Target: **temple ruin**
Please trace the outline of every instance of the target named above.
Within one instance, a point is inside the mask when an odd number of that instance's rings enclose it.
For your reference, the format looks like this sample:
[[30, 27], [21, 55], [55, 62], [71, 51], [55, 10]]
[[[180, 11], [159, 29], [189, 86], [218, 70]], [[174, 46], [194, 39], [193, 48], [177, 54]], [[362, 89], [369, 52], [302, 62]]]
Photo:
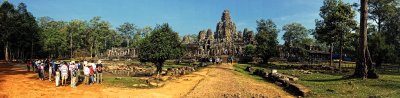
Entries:
[[134, 58], [138, 57], [138, 53], [137, 55], [136, 50], [135, 48], [113, 48], [106, 51], [106, 57], [111, 58]]
[[196, 57], [208, 57], [212, 56], [229, 55], [241, 55], [245, 45], [250, 44], [255, 44], [254, 37], [254, 32], [250, 30], [247, 29], [247, 28], [242, 31], [238, 31], [237, 32], [235, 23], [231, 20], [230, 14], [229, 10], [224, 10], [221, 19], [217, 24], [215, 33], [211, 29], [205, 30], [203, 30], [198, 33], [198, 37], [197, 40], [192, 41], [194, 40], [187, 36], [183, 37], [183, 43], [187, 45], [188, 46], [187, 48], [188, 52], [185, 56]]
[[[254, 32], [246, 28], [242, 31], [237, 31], [235, 23], [231, 19], [229, 10], [224, 10], [221, 19], [216, 26], [216, 31], [214, 32], [210, 29], [205, 30], [201, 30], [198, 34], [197, 38], [187, 35], [182, 38], [182, 42], [186, 47], [186, 52], [183, 58], [199, 58], [216, 56], [227, 55], [233, 55], [237, 56], [242, 54], [245, 45], [252, 44], [256, 44], [254, 37], [255, 37]], [[108, 58], [136, 58], [137, 56], [136, 49], [132, 48], [112, 48], [105, 53]]]

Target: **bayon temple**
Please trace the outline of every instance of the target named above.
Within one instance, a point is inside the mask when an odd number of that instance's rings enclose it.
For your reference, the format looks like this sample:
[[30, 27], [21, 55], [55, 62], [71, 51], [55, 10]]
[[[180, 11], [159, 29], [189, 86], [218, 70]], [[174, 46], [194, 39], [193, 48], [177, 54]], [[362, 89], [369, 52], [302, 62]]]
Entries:
[[245, 45], [250, 44], [255, 44], [254, 36], [255, 36], [253, 31], [247, 29], [247, 28], [242, 31], [237, 31], [235, 23], [231, 20], [230, 13], [228, 10], [224, 10], [221, 19], [217, 24], [215, 33], [211, 29], [205, 30], [203, 30], [198, 33], [198, 38], [194, 39], [189, 36], [184, 36], [183, 38], [183, 42], [187, 47], [187, 52], [185, 56], [188, 57], [208, 57], [226, 55], [241, 55]]

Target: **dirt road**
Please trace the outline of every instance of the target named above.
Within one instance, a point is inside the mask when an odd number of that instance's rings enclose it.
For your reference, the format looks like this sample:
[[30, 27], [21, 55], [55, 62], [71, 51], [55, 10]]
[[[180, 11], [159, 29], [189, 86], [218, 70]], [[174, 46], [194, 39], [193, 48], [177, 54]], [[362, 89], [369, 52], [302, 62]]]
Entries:
[[98, 84], [87, 86], [89, 85], [80, 85], [76, 88], [72, 88], [68, 86], [60, 87], [55, 87], [55, 83], [51, 82], [47, 80], [43, 81], [37, 79], [36, 74], [29, 72], [22, 68], [24, 66], [18, 64], [13, 66], [2, 64], [0, 64], [0, 98], [5, 97], [15, 98], [26, 97], [38, 97], [43, 98], [64, 97], [69, 98], [74, 97], [78, 98], [85, 97], [95, 98], [99, 97], [112, 98], [152, 98], [156, 97], [169, 98], [186, 97], [191, 98], [195, 97], [199, 98], [216, 97], [260, 97], [264, 96], [269, 97], [294, 97], [284, 91], [279, 87], [269, 83], [257, 81], [236, 74], [233, 70], [232, 65], [228, 64], [216, 65], [218, 66], [212, 66], [182, 77], [178, 79], [167, 82], [165, 86], [159, 88], [149, 89], [138, 89], [124, 88], [108, 87]]

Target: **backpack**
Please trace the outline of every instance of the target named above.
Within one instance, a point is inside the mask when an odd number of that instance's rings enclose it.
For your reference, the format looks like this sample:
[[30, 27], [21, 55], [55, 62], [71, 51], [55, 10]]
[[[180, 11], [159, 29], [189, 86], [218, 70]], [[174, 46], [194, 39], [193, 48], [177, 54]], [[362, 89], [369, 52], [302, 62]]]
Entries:
[[102, 66], [97, 65], [97, 69], [96, 67], [97, 71], [101, 72], [102, 70]]
[[73, 67], [71, 75], [74, 77], [76, 77], [77, 71], [77, 70], [78, 69], [74, 68]]

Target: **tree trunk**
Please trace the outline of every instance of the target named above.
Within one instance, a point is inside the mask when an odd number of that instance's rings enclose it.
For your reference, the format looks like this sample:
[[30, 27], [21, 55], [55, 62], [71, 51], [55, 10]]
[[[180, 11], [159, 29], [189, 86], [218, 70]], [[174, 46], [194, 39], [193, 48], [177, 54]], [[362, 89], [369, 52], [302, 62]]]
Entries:
[[360, 25], [360, 37], [359, 41], [358, 56], [358, 60], [357, 60], [355, 72], [354, 71], [353, 77], [356, 77], [366, 79], [368, 75], [368, 67], [366, 63], [367, 63], [366, 53], [367, 47], [367, 25], [368, 11], [367, 4], [368, 0], [361, 0], [360, 2], [361, 6], [361, 10]]
[[16, 55], [17, 53], [16, 58], [19, 59], [20, 59], [20, 48], [17, 48], [17, 52]]
[[333, 43], [331, 43], [330, 46], [330, 66], [333, 66]]
[[93, 43], [90, 47], [90, 57], [92, 58], [93, 45]]
[[72, 41], [72, 32], [70, 35], [70, 58], [74, 57], [73, 56]]
[[163, 63], [162, 61], [157, 61], [155, 65], [156, 65], [156, 69], [157, 77], [160, 73], [161, 75]]
[[7, 63], [9, 60], [9, 56], [8, 47], [8, 43], [7, 41], [4, 48], [5, 49], [4, 53], [5, 51], [5, 59]]
[[128, 49], [130, 42], [129, 44], [129, 39], [127, 39], [127, 47]]
[[341, 65], [343, 58], [343, 49], [344, 41], [343, 43], [344, 37], [344, 32], [341, 32], [341, 33], [340, 37], [341, 35], [340, 43], [340, 56], [339, 65], [339, 69], [341, 69]]
[[375, 72], [375, 68], [377, 68], [373, 65], [371, 56], [370, 55], [369, 49], [367, 48], [366, 50], [367, 54], [366, 52], [367, 56], [366, 54], [367, 58], [368, 72], [367, 78], [372, 79], [378, 79], [379, 77], [379, 75]]
[[30, 58], [32, 61], [33, 55], [33, 39], [31, 42], [31, 51]]

